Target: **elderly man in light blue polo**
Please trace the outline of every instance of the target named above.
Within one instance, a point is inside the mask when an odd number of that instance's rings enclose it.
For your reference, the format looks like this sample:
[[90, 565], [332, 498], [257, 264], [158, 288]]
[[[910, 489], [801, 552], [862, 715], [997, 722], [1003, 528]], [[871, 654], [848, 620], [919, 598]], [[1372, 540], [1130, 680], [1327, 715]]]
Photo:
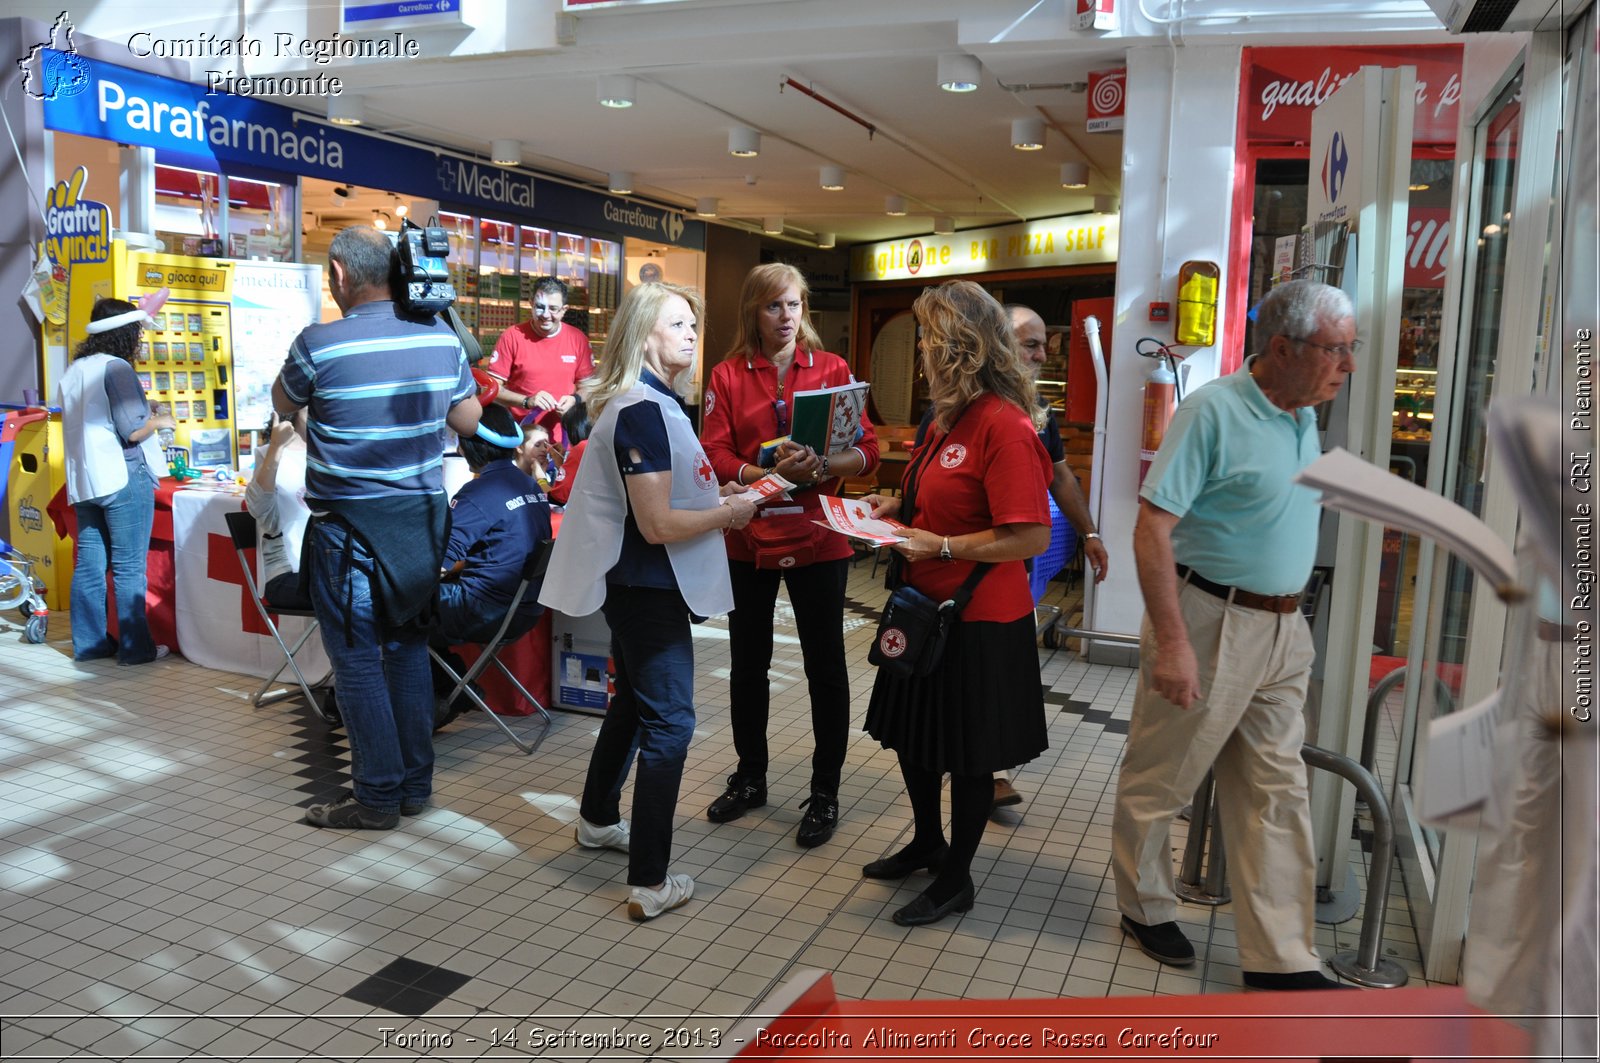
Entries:
[[1147, 609], [1141, 632], [1141, 670], [1113, 818], [1113, 867], [1123, 928], [1155, 960], [1178, 967], [1192, 964], [1196, 954], [1177, 924], [1169, 835], [1171, 821], [1213, 765], [1233, 893], [1239, 961], [1247, 988], [1315, 990], [1339, 985], [1322, 974], [1313, 941], [1315, 863], [1305, 769], [1299, 753], [1304, 738], [1303, 709], [1314, 653], [1299, 601], [1314, 562], [1319, 515], [1317, 494], [1291, 480], [1321, 453], [1313, 407], [1334, 397], [1354, 368], [1356, 329], [1351, 301], [1335, 287], [1295, 280], [1272, 289], [1257, 312], [1261, 350], [1239, 370], [1195, 390], [1179, 407], [1144, 484], [1134, 536], [1136, 566]]

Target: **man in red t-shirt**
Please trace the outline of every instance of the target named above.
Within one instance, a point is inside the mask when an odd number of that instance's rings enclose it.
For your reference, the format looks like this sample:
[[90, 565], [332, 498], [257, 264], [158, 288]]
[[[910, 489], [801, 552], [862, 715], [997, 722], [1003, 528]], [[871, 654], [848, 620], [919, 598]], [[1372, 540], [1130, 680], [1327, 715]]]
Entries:
[[562, 321], [567, 303], [567, 287], [557, 278], [547, 277], [539, 279], [533, 291], [533, 318], [502, 333], [486, 371], [502, 383], [496, 401], [515, 410], [553, 410], [563, 414], [574, 403], [577, 383], [594, 373], [592, 351], [585, 333]]

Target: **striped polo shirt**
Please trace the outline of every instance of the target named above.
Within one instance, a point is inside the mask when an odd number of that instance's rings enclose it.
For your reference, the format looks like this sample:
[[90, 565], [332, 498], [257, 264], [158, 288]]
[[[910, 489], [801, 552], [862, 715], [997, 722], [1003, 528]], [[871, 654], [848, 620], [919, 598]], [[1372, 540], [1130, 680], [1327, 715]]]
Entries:
[[400, 312], [392, 301], [384, 300], [353, 306], [340, 321], [309, 325], [294, 341], [279, 378], [287, 397], [296, 404], [308, 407], [306, 497], [312, 500], [375, 498], [417, 491], [442, 492], [442, 457], [447, 439], [446, 415], [453, 406], [476, 392], [463, 347], [443, 319], [411, 317]]

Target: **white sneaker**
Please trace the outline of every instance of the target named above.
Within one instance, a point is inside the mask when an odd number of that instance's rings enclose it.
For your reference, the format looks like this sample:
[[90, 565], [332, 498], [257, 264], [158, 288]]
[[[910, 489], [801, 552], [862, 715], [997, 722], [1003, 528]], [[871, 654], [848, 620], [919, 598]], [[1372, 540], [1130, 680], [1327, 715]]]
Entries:
[[693, 897], [694, 883], [689, 875], [669, 873], [660, 889], [637, 887], [632, 889], [628, 909], [629, 917], [637, 921], [646, 921], [670, 910], [681, 907]]
[[580, 816], [574, 831], [575, 842], [582, 848], [593, 849], [607, 848], [625, 853], [629, 852], [630, 832], [628, 821], [621, 819], [616, 825], [600, 826], [592, 824]]

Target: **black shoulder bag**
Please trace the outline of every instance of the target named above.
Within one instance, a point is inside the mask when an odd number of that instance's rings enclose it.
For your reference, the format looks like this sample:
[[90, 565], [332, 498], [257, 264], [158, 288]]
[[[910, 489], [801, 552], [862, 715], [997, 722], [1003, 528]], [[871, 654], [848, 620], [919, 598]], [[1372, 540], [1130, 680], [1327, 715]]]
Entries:
[[[900, 677], [922, 677], [931, 674], [937, 667], [949, 635], [980, 581], [993, 565], [987, 562], [977, 563], [951, 599], [937, 602], [904, 582], [901, 576], [902, 557], [895, 552], [890, 559], [888, 581], [891, 593], [881, 617], [875, 639], [868, 656], [869, 663]], [[902, 484], [902, 503], [899, 519], [908, 524], [914, 515], [916, 485], [930, 455], [941, 448], [941, 446], [922, 446], [907, 471]]]

